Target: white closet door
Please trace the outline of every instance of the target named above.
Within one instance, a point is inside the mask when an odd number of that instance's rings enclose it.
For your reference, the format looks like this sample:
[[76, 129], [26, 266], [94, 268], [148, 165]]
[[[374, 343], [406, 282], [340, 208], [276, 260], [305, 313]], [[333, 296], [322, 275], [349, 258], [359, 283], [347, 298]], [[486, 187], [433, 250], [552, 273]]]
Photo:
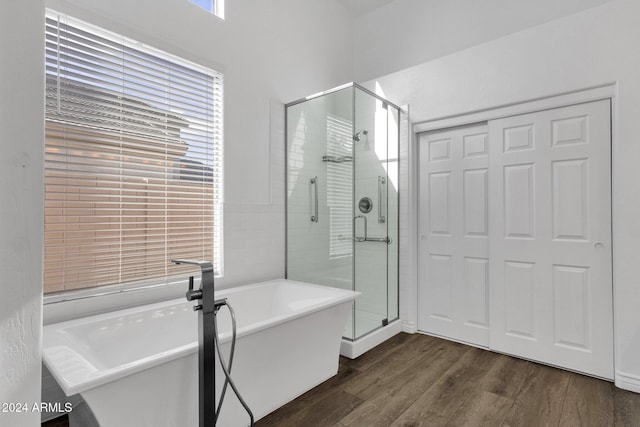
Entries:
[[479, 125], [421, 134], [419, 142], [420, 162], [420, 201], [419, 304], [418, 326], [419, 330], [482, 346], [488, 346], [488, 266], [488, 154], [489, 144], [486, 125]]
[[499, 351], [609, 379], [613, 378], [612, 275], [611, 259], [610, 102], [606, 100], [495, 120], [488, 123], [491, 137], [490, 180], [490, 307], [490, 347]]

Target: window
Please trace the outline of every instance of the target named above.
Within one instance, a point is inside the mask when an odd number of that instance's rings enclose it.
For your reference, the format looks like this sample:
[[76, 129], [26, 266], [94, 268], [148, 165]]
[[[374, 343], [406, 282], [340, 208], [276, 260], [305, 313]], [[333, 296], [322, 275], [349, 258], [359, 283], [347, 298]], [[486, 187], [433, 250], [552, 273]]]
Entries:
[[52, 11], [46, 11], [46, 93], [44, 287], [46, 293], [99, 286], [159, 282], [182, 272], [185, 267], [171, 265], [170, 260], [176, 258], [206, 259], [213, 260], [217, 275], [222, 275], [222, 74]]
[[192, 3], [211, 13], [212, 13], [221, 18], [224, 19], [224, 0], [188, 0]]

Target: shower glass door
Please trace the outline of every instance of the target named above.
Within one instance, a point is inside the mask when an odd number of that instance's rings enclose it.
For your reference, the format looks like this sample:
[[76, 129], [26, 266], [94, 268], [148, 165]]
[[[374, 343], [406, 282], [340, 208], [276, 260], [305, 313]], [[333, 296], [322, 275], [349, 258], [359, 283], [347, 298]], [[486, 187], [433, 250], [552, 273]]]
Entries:
[[397, 154], [390, 157], [390, 153], [397, 152], [397, 110], [392, 108], [385, 102], [356, 87], [354, 93], [354, 191], [354, 278], [355, 290], [363, 293], [356, 299], [354, 314], [354, 335], [356, 339], [386, 324], [397, 317], [397, 293], [390, 289], [397, 289]]
[[398, 124], [399, 112], [397, 108], [355, 85], [348, 85], [329, 92], [287, 105], [286, 121], [287, 125], [287, 209], [287, 279], [302, 281], [362, 292], [356, 300], [344, 332], [344, 338], [354, 340], [373, 331], [398, 318]]

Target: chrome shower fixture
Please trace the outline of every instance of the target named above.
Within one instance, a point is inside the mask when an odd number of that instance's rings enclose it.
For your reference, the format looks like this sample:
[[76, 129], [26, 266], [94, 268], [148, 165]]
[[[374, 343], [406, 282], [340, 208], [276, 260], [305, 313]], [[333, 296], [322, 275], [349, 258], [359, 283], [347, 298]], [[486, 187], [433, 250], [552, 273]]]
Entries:
[[353, 140], [357, 142], [358, 142], [361, 140], [360, 136], [361, 134], [366, 136], [367, 134], [368, 136], [368, 130], [364, 129], [360, 131], [359, 131], [353, 136]]

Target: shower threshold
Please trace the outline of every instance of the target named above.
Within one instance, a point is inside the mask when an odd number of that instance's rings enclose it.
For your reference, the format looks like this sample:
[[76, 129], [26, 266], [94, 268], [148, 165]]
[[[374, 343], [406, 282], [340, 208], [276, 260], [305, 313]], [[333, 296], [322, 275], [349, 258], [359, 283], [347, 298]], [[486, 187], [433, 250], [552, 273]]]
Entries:
[[340, 354], [345, 357], [352, 359], [356, 358], [385, 341], [401, 332], [402, 328], [402, 323], [399, 318], [355, 340], [351, 340], [343, 338], [342, 339], [340, 347]]

